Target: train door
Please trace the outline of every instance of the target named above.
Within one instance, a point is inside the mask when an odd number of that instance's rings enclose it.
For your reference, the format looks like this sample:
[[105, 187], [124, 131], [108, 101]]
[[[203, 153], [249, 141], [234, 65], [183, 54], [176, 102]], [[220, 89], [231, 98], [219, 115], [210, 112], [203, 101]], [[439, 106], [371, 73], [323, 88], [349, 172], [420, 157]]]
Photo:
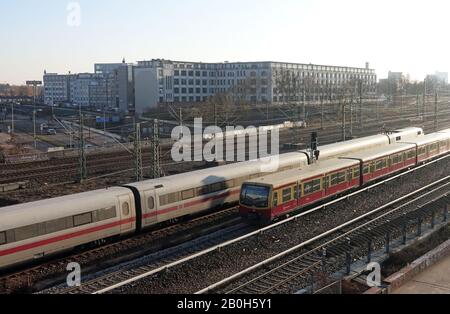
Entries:
[[143, 195], [144, 199], [142, 201], [143, 205], [143, 226], [148, 226], [153, 224], [157, 222], [158, 221], [156, 195], [155, 190], [148, 190], [143, 193]]
[[119, 197], [119, 201], [120, 205], [119, 204], [121, 220], [123, 222], [121, 225], [121, 230], [122, 232], [131, 230], [133, 227], [133, 222], [135, 222], [131, 219], [133, 216], [133, 201], [130, 196], [131, 195], [124, 195]]

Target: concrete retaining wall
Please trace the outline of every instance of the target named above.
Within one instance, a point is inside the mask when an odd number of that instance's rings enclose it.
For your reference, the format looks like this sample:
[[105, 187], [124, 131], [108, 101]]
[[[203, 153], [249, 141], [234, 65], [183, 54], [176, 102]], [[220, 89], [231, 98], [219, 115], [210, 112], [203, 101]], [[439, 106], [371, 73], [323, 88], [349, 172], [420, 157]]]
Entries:
[[364, 293], [367, 294], [375, 294], [390, 293], [403, 285], [412, 279], [425, 270], [431, 267], [450, 254], [450, 240], [442, 244], [438, 247], [415, 261], [398, 272], [392, 275], [383, 281], [389, 286], [387, 290], [379, 288], [373, 288]]

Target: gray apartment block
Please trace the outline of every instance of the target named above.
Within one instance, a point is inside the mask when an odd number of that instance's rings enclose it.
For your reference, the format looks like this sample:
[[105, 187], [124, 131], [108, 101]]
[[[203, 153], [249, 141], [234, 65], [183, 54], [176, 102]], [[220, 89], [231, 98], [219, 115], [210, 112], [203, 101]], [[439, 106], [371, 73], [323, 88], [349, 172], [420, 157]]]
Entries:
[[375, 93], [377, 77], [374, 70], [369, 68], [368, 64], [363, 68], [359, 68], [275, 62], [202, 63], [198, 62], [186, 62], [155, 59], [148, 61], [139, 61], [136, 66], [134, 75], [135, 87], [135, 100], [136, 112], [142, 113], [163, 103], [189, 103], [202, 102], [217, 94], [225, 94], [231, 96], [234, 100], [255, 103], [272, 103], [327, 99], [332, 100], [337, 98], [342, 91], [342, 87], [363, 89], [365, 93]]
[[56, 105], [66, 103], [93, 109], [117, 109], [122, 112], [126, 112], [134, 106], [133, 66], [123, 63], [115, 64], [95, 64], [95, 73], [87, 73], [60, 75], [53, 73], [44, 73], [44, 102], [48, 105]]

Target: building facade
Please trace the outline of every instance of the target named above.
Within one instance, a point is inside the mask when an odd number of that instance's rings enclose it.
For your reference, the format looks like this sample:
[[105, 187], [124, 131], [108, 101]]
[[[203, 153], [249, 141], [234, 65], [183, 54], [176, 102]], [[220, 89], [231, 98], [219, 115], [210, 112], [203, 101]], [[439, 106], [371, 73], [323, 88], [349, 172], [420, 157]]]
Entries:
[[54, 73], [50, 73], [44, 72], [43, 81], [44, 86], [43, 90], [44, 98], [44, 103], [47, 105], [52, 105], [54, 104], [70, 102], [70, 84], [72, 75], [68, 74], [69, 75], [61, 75]]
[[365, 93], [375, 93], [377, 80], [375, 72], [366, 64], [366, 68], [358, 68], [273, 62], [206, 63], [173, 61], [167, 60], [155, 59], [148, 61], [139, 61], [136, 66], [134, 74], [136, 112], [142, 113], [163, 103], [189, 103], [202, 102], [215, 95], [220, 94], [227, 94], [236, 101], [242, 101], [254, 103], [272, 103], [327, 99], [336, 99], [342, 91], [343, 86], [363, 88]]
[[94, 73], [61, 75], [44, 73], [44, 98], [46, 104], [69, 103], [99, 109], [103, 108], [116, 109], [125, 112], [134, 110], [141, 114], [161, 104], [172, 103], [182, 104], [204, 102], [216, 95], [223, 95], [237, 103], [278, 103], [329, 100], [338, 99], [344, 92], [360, 90], [367, 94], [375, 93], [377, 80], [375, 72], [367, 63], [365, 68], [360, 68], [274, 62], [231, 62], [215, 63], [187, 62], [158, 59], [147, 61], [140, 61], [136, 64], [118, 63], [99, 63], [94, 65]]
[[428, 92], [432, 93], [439, 89], [440, 89], [448, 85], [448, 73], [446, 72], [438, 72], [438, 70], [435, 74], [426, 76], [425, 80], [427, 87]]
[[93, 109], [116, 109], [122, 112], [128, 112], [134, 105], [133, 70], [133, 65], [121, 63], [115, 64], [95, 64], [95, 73], [88, 73], [61, 75], [53, 73], [50, 74], [44, 73], [44, 102], [48, 105], [54, 105], [66, 103]]

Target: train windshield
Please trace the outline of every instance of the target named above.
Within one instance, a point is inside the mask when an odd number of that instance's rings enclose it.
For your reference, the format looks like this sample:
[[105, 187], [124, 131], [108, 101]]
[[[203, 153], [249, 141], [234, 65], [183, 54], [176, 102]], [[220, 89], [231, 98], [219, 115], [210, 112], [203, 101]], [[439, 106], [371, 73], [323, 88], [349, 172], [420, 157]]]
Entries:
[[270, 189], [269, 187], [250, 185], [244, 185], [241, 192], [241, 196], [240, 201], [242, 205], [259, 208], [267, 208], [269, 204], [269, 195]]

